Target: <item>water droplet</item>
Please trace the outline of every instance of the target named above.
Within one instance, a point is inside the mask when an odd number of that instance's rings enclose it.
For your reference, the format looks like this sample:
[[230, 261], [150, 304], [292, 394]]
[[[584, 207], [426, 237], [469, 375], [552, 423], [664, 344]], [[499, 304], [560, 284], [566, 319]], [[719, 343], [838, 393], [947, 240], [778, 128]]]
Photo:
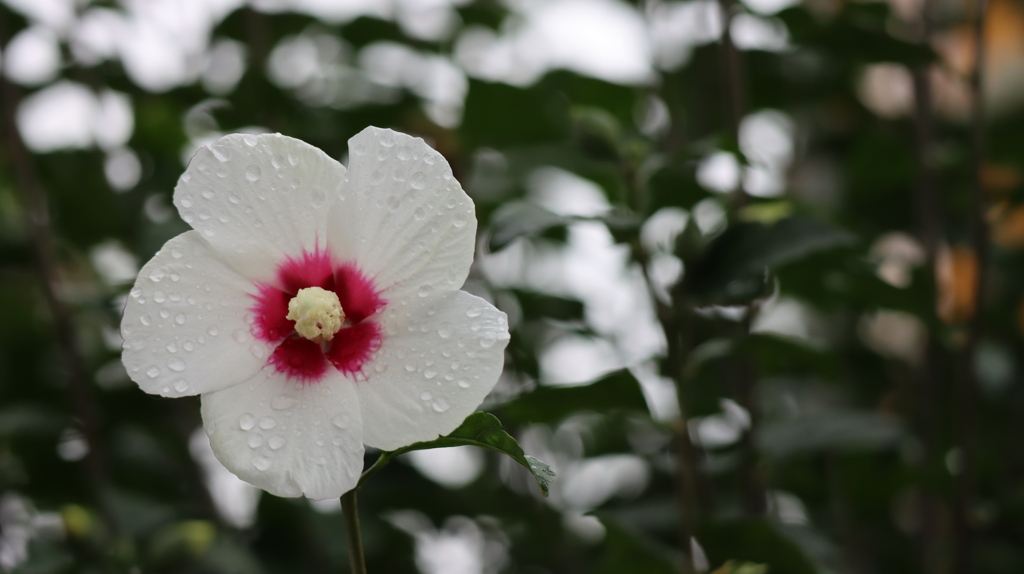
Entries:
[[183, 325], [186, 321], [186, 316], [183, 314], [179, 313], [179, 314], [175, 316], [175, 322], [180, 325]]
[[450, 338], [453, 333], [453, 328], [452, 324], [448, 322], [443, 322], [437, 331], [439, 336], [445, 339]]
[[405, 367], [408, 372], [412, 372], [416, 371], [417, 367], [415, 365], [411, 364], [407, 364]]
[[239, 417], [239, 425], [242, 430], [248, 431], [255, 427], [256, 421], [255, 417], [252, 414], [246, 413]]
[[374, 370], [378, 373], [382, 373], [386, 371], [388, 367], [386, 363], [382, 361], [380, 361], [374, 366]]
[[172, 370], [178, 372], [184, 371], [187, 367], [187, 364], [182, 360], [178, 358], [173, 358], [167, 362], [168, 366]]
[[394, 146], [395, 142], [393, 134], [389, 129], [388, 131], [382, 131], [379, 140], [381, 145], [385, 147], [390, 147]]
[[424, 401], [428, 401], [432, 399], [433, 397], [431, 393], [429, 392], [424, 392], [420, 394], [420, 399]]
[[181, 196], [180, 202], [183, 207], [188, 208], [192, 207], [194, 204], [194, 197], [190, 194], [186, 193]]
[[235, 341], [239, 343], [243, 343], [247, 341], [249, 337], [247, 332], [241, 329], [238, 329], [233, 332], [232, 337]]
[[193, 343], [190, 341], [186, 341], [183, 345], [184, 350], [188, 352], [189, 352], [193, 351], [195, 347]]
[[344, 444], [344, 440], [340, 437], [334, 437], [332, 440], [332, 444], [335, 446], [341, 446]]
[[275, 427], [277, 423], [273, 418], [269, 417], [264, 417], [259, 420], [259, 427], [262, 429], [267, 430], [271, 429]]
[[224, 167], [220, 167], [215, 171], [216, 175], [220, 178], [226, 178], [228, 174], [228, 170]]
[[439, 398], [438, 400], [433, 403], [432, 407], [434, 411], [438, 413], [442, 413], [449, 410], [450, 406], [443, 398]]
[[475, 306], [469, 308], [466, 312], [467, 317], [472, 317], [470, 318], [479, 317], [482, 313], [482, 308]]
[[323, 206], [326, 202], [327, 196], [326, 192], [322, 189], [319, 188], [314, 190], [312, 198], [312, 204], [314, 208], [319, 208]]
[[188, 390], [189, 386], [188, 382], [183, 379], [178, 379], [174, 384], [174, 388], [176, 392], [183, 393]]
[[206, 188], [202, 193], [203, 197], [207, 199], [211, 199], [215, 196], [215, 192], [210, 188]]
[[460, 379], [457, 383], [457, 385], [461, 388], [466, 389], [470, 387], [470, 382], [464, 379]]
[[252, 463], [255, 468], [261, 471], [264, 471], [270, 468], [271, 464], [270, 460], [266, 458], [257, 456], [252, 459]]
[[152, 281], [157, 282], [161, 281], [165, 276], [165, 272], [159, 268], [155, 268], [150, 272], [149, 277]]
[[268, 446], [273, 450], [277, 450], [284, 446], [286, 442], [284, 438], [278, 435], [276, 435], [271, 437], [268, 441]]
[[417, 293], [419, 297], [425, 297], [430, 294], [432, 290], [432, 286], [428, 284], [424, 284], [418, 289]]
[[290, 165], [295, 166], [299, 165], [299, 158], [294, 154], [290, 153], [287, 155], [287, 159]]
[[497, 340], [496, 336], [492, 333], [486, 333], [480, 340], [480, 346], [484, 348], [488, 348], [493, 347]]
[[151, 366], [146, 372], [147, 376], [151, 378], [155, 378], [160, 375], [161, 370], [156, 366]]
[[414, 189], [423, 189], [426, 184], [426, 175], [422, 172], [417, 172], [411, 177], [410, 184]]
[[286, 410], [292, 408], [297, 402], [294, 398], [286, 395], [278, 395], [272, 399], [271, 404], [272, 408], [276, 410]]
[[467, 217], [463, 214], [457, 214], [453, 219], [453, 225], [458, 228], [464, 227], [467, 223]]
[[250, 448], [257, 448], [263, 444], [263, 440], [261, 436], [257, 434], [254, 434], [249, 437], [247, 442]]
[[343, 415], [338, 415], [332, 419], [332, 424], [336, 427], [340, 429], [347, 429], [350, 423], [348, 417]]
[[170, 313], [168, 309], [164, 308], [159, 310], [159, 313], [160, 317], [165, 319], [169, 317]]
[[246, 179], [252, 182], [258, 181], [262, 175], [260, 167], [256, 165], [251, 165], [246, 168], [245, 175]]
[[140, 317], [140, 322], [144, 325], [150, 325], [152, 320], [150, 315], [146, 314], [145, 314]]
[[418, 207], [414, 210], [413, 215], [416, 220], [420, 220], [424, 219], [425, 215], [426, 215], [424, 210], [420, 207]]
[[429, 370], [424, 371], [424, 378], [428, 380], [430, 380], [436, 377], [438, 373], [437, 371], [431, 370], [427, 369]]
[[230, 150], [223, 146], [211, 146], [210, 149], [217, 160], [222, 162], [226, 162], [230, 160], [231, 156]]
[[172, 353], [177, 353], [179, 349], [177, 344], [173, 341], [168, 343], [165, 347], [168, 352], [174, 354]]
[[164, 292], [160, 291], [156, 291], [153, 296], [153, 300], [158, 303], [162, 303], [166, 301], [166, 296]]
[[248, 146], [253, 147], [257, 145], [258, 141], [257, 135], [249, 134], [243, 135], [243, 140]]

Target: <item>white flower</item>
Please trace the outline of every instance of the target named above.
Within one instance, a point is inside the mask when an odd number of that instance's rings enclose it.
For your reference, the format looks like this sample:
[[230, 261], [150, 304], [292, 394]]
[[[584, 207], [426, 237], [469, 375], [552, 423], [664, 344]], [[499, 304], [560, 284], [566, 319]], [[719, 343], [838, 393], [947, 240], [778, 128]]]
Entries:
[[355, 486], [363, 465], [363, 445], [389, 450], [452, 432], [480, 403], [500, 376], [508, 336], [506, 316], [484, 300], [460, 291], [473, 259], [476, 225], [474, 208], [443, 157], [418, 138], [369, 127], [349, 141], [349, 169], [308, 144], [282, 135], [229, 135], [198, 151], [174, 190], [174, 203], [183, 219], [195, 229], [170, 240], [142, 269], [128, 300], [121, 329], [124, 340], [123, 360], [132, 379], [146, 392], [172, 397], [201, 394], [203, 424], [219, 461], [242, 479], [279, 496], [337, 497]]

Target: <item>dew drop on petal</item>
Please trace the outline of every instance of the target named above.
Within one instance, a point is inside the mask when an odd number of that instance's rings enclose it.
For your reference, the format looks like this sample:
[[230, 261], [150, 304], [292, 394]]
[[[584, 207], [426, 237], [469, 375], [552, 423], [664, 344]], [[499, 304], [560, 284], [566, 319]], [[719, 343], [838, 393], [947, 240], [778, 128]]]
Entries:
[[414, 210], [413, 215], [416, 220], [423, 220], [426, 215], [425, 211], [420, 207], [418, 207]]
[[270, 460], [266, 458], [257, 456], [258, 457], [253, 457], [252, 462], [253, 465], [257, 470], [264, 471], [270, 468], [271, 464]]
[[407, 364], [405, 367], [408, 372], [412, 372], [416, 371], [417, 367], [415, 365], [411, 364]]
[[445, 339], [450, 338], [454, 330], [452, 324], [448, 322], [443, 322], [437, 331], [439, 336]]
[[410, 185], [415, 189], [423, 189], [426, 185], [426, 175], [422, 172], [417, 172], [410, 178]]
[[179, 313], [179, 314], [175, 316], [175, 322], [180, 325], [183, 325], [186, 321], [186, 316], [183, 314]]
[[172, 353], [177, 353], [179, 349], [177, 344], [173, 341], [168, 343], [165, 347], [168, 352], [174, 354]]
[[497, 340], [496, 336], [492, 333], [486, 333], [480, 340], [480, 345], [484, 348], [488, 348], [493, 347]]
[[140, 321], [142, 324], [147, 326], [151, 324], [152, 320], [151, 316], [147, 314], [145, 314], [140, 317]]
[[236, 342], [240, 343], [244, 343], [248, 340], [249, 336], [247, 332], [241, 329], [238, 329], [233, 332], [232, 337]]
[[292, 408], [297, 402], [294, 398], [286, 395], [278, 395], [272, 399], [271, 404], [272, 408], [276, 410], [286, 410]]
[[271, 429], [275, 427], [277, 423], [273, 418], [269, 417], [264, 417], [259, 420], [259, 427], [262, 429], [267, 430]]
[[176, 392], [183, 393], [188, 390], [189, 386], [187, 381], [183, 379], [178, 379], [174, 384], [174, 388]]
[[165, 319], [169, 317], [170, 313], [168, 309], [164, 308], [159, 310], [159, 313], [160, 317]]
[[469, 382], [470, 381], [468, 381], [464, 379], [460, 379], [457, 383], [457, 385], [461, 388], [466, 389], [470, 387], [471, 386]]
[[246, 168], [245, 175], [246, 179], [252, 182], [258, 181], [262, 175], [261, 170], [258, 165], [251, 165]]
[[469, 308], [466, 312], [467, 317], [472, 317], [470, 318], [479, 317], [482, 313], [482, 308], [475, 306]]
[[336, 427], [340, 429], [347, 429], [350, 423], [348, 417], [342, 415], [338, 415], [332, 419], [332, 424]]
[[293, 166], [297, 166], [299, 163], [299, 159], [296, 155], [289, 153], [287, 157], [289, 164]]
[[247, 442], [250, 448], [257, 448], [262, 445], [263, 441], [262, 436], [255, 434], [250, 436]]
[[147, 376], [151, 378], [156, 378], [160, 373], [161, 372], [159, 368], [155, 366], [151, 366], [146, 372]]
[[243, 134], [243, 140], [248, 146], [253, 147], [257, 145], [259, 139], [255, 135], [251, 134]]
[[385, 147], [390, 147], [394, 146], [395, 142], [393, 135], [389, 132], [382, 132], [379, 140], [381, 145]]
[[161, 281], [165, 276], [165, 272], [159, 268], [154, 268], [150, 273], [149, 277], [152, 281], [157, 282]]
[[195, 347], [193, 343], [190, 341], [186, 341], [183, 345], [184, 350], [189, 352], [193, 351]]
[[178, 358], [173, 358], [167, 362], [168, 366], [171, 370], [178, 372], [184, 371], [187, 367], [187, 364], [182, 359]]
[[212, 152], [216, 159], [222, 162], [226, 162], [230, 160], [231, 156], [229, 149], [225, 147], [219, 146], [211, 146], [210, 148]]
[[219, 335], [219, 331], [217, 327], [215, 326], [210, 326], [207, 330], [207, 332], [210, 336], [215, 337]]
[[277, 450], [284, 446], [285, 442], [286, 442], [284, 438], [278, 435], [275, 435], [268, 439], [268, 446], [273, 450]]
[[429, 392], [424, 392], [420, 394], [420, 399], [424, 401], [430, 401], [433, 397], [431, 393]]
[[423, 374], [425, 379], [429, 380], [433, 379], [437, 376], [438, 372], [433, 370], [427, 369]]
[[433, 289], [431, 285], [425, 284], [418, 289], [417, 293], [419, 297], [425, 297], [429, 295]]
[[153, 296], [153, 300], [157, 303], [162, 303], [166, 301], [166, 295], [161, 291], [156, 291]]
[[438, 413], [442, 413], [449, 410], [450, 406], [443, 398], [439, 398], [438, 400], [433, 403], [432, 407], [434, 411]]
[[241, 415], [239, 419], [239, 425], [242, 430], [246, 431], [251, 430], [256, 425], [256, 418], [252, 414], [246, 413]]

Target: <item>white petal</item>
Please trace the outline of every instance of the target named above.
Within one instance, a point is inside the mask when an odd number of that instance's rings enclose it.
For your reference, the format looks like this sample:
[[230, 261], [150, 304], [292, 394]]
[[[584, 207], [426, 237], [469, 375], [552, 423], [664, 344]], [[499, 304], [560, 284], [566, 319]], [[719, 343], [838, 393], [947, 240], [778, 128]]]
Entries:
[[363, 466], [360, 410], [353, 383], [333, 370], [319, 382], [309, 385], [297, 384], [269, 365], [246, 383], [202, 396], [202, 418], [214, 452], [225, 467], [242, 479], [277, 496], [322, 499], [338, 497], [355, 486]]
[[365, 369], [368, 380], [357, 383], [364, 424], [364, 442], [369, 446], [389, 450], [449, 433], [476, 409], [493, 387], [502, 372], [504, 353], [509, 338], [506, 315], [482, 299], [461, 291], [450, 291], [412, 302], [408, 305], [394, 304], [388, 306], [380, 320], [384, 332], [382, 346], [375, 359]]
[[171, 239], [141, 270], [125, 307], [120, 331], [124, 340], [122, 359], [132, 379], [146, 392], [174, 397], [199, 394], [216, 390], [247, 380], [264, 365], [273, 348], [252, 338], [246, 319], [253, 301], [247, 291], [255, 292], [252, 283], [224, 264], [197, 232], [190, 231]]
[[349, 141], [350, 157], [347, 182], [330, 213], [328, 237], [331, 250], [345, 259], [356, 260], [364, 272], [371, 276], [389, 299], [457, 289], [464, 283], [473, 259], [476, 222], [474, 205], [454, 178], [446, 159], [419, 139], [388, 130], [370, 127], [358, 134]]
[[320, 150], [301, 141], [278, 134], [231, 134], [197, 151], [175, 189], [174, 203], [183, 219], [202, 234], [230, 265], [249, 278], [266, 280], [274, 273], [276, 263], [288, 256], [296, 257], [304, 249], [310, 251], [325, 244], [326, 213], [344, 179], [345, 168]]

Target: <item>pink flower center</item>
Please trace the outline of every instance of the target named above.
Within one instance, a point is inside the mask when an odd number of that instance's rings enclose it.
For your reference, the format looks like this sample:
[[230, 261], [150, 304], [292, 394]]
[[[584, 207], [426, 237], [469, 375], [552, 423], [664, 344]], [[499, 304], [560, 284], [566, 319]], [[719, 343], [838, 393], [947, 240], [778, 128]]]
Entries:
[[[387, 305], [371, 281], [352, 263], [334, 263], [328, 251], [318, 249], [311, 253], [304, 251], [299, 258], [288, 258], [277, 266], [277, 286], [256, 283], [257, 294], [252, 296], [256, 303], [249, 309], [256, 315], [251, 329], [256, 338], [277, 345], [268, 362], [291, 379], [307, 384], [320, 381], [330, 366], [347, 375], [360, 375], [364, 365], [381, 344], [381, 329], [374, 316]], [[300, 336], [296, 333], [294, 321], [287, 318], [289, 303], [301, 288], [317, 287], [337, 294], [346, 321], [330, 341], [317, 342]]]

